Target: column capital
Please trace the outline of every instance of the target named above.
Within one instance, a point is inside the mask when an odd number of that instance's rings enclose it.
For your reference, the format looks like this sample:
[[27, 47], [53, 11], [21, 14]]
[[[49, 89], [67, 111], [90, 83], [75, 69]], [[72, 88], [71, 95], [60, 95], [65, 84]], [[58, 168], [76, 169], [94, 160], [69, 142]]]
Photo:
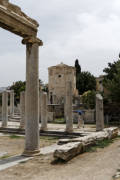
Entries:
[[38, 39], [40, 38], [34, 37], [27, 37], [22, 40], [22, 44], [32, 44], [36, 43], [40, 46], [43, 46], [43, 44], [42, 40]]

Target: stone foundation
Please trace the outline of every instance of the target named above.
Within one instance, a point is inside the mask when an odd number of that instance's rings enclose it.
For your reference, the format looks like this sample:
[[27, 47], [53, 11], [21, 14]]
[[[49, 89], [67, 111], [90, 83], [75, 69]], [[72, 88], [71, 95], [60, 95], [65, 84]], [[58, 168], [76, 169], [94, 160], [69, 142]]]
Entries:
[[110, 139], [114, 138], [118, 136], [118, 128], [114, 127], [110, 127], [112, 128], [107, 128], [103, 130], [105, 131], [97, 132], [93, 133], [84, 137], [82, 137], [71, 139], [64, 139], [59, 140], [58, 144], [65, 144], [63, 145], [62, 145], [55, 151], [53, 155], [55, 159], [60, 159], [66, 161], [70, 160], [71, 159], [79, 154], [83, 153], [85, 151], [86, 147], [87, 147], [96, 143], [96, 141], [101, 141], [105, 139]]

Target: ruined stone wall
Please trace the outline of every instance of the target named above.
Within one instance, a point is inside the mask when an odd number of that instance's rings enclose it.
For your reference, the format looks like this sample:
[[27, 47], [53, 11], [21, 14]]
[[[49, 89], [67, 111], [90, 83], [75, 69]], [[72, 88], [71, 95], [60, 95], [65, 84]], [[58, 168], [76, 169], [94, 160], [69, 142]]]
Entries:
[[95, 110], [86, 110], [85, 112], [84, 119], [85, 123], [95, 123]]
[[68, 66], [61, 63], [60, 65], [55, 66], [51, 67], [48, 69], [49, 77], [49, 97], [52, 93], [52, 95], [57, 97], [58, 98], [64, 97], [65, 96], [66, 82], [71, 81], [72, 83], [72, 90], [73, 96], [76, 92], [76, 71], [74, 67]]

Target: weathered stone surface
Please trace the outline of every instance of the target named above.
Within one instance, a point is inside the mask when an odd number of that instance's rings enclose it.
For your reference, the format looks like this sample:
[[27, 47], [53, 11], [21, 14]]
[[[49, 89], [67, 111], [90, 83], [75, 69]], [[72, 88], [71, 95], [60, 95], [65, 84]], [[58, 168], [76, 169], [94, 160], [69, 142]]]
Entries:
[[[39, 98], [39, 59], [38, 54], [39, 56], [38, 46], [43, 45], [42, 41], [37, 38], [38, 23], [34, 20], [30, 18], [25, 14], [23, 13], [19, 7], [10, 3], [9, 4], [9, 0], [0, 0], [0, 27], [5, 28], [3, 29], [7, 30], [24, 38], [22, 41], [23, 44], [26, 44], [26, 74], [26, 92], [25, 105], [26, 109], [25, 114], [26, 125], [25, 130], [26, 135], [25, 142], [25, 150], [23, 154], [27, 156], [32, 156], [40, 153], [39, 146]], [[7, 110], [4, 110], [4, 115], [3, 123], [4, 121], [3, 127], [7, 127]], [[6, 108], [4, 107], [4, 109], [8, 109]]]
[[66, 123], [66, 132], [71, 133], [73, 130], [73, 126], [72, 111], [72, 85], [71, 81], [68, 81], [66, 84], [66, 92], [65, 103], [65, 107], [64, 111]]
[[40, 86], [39, 97], [39, 122], [41, 122], [41, 104], [42, 92], [41, 88]]
[[102, 131], [104, 128], [104, 120], [103, 105], [103, 96], [102, 98], [101, 94], [96, 94], [96, 131]]
[[118, 128], [116, 127], [110, 127], [112, 128], [108, 128], [104, 129], [104, 131], [92, 133], [92, 134], [82, 137], [70, 139], [60, 139], [58, 142], [58, 144], [64, 144], [72, 142], [83, 142], [85, 144], [91, 144], [96, 141], [99, 141], [105, 139], [111, 139], [117, 136], [118, 134]]
[[0, 25], [1, 27], [14, 33], [23, 37], [30, 36], [36, 36], [37, 34], [37, 29], [39, 25], [36, 21], [27, 16], [24, 12], [21, 11], [21, 8], [15, 5], [14, 5], [7, 0], [0, 0]]
[[26, 72], [26, 85], [25, 104], [25, 132], [26, 136], [25, 141], [25, 150], [23, 154], [27, 156], [31, 156], [34, 155], [39, 154], [40, 150], [38, 149], [40, 148], [39, 145], [39, 69], [39, 46], [37, 43], [32, 44], [30, 43], [27, 44], [26, 55], [27, 53], [26, 62], [26, 67], [27, 65]]
[[[102, 140], [116, 137], [118, 134], [118, 128], [114, 127], [110, 128], [108, 128], [101, 132], [96, 132], [91, 134], [87, 136], [78, 138], [70, 139], [59, 140], [58, 144], [63, 144], [65, 145], [60, 146], [54, 153], [54, 158], [57, 159], [61, 159], [67, 161], [79, 154], [84, 152], [84, 151], [86, 147], [94, 144], [98, 141], [101, 141]], [[68, 144], [65, 144], [66, 142]]]
[[53, 104], [59, 104], [62, 100], [63, 97], [64, 99], [66, 92], [66, 84], [67, 86], [66, 82], [69, 80], [71, 80], [72, 84], [72, 95], [75, 95], [76, 89], [76, 71], [75, 67], [69, 66], [65, 64], [61, 63], [61, 64], [56, 65], [58, 66], [53, 66], [48, 68], [49, 80], [49, 100], [50, 102], [52, 98]]
[[5, 127], [3, 128], [7, 127], [8, 119], [8, 92], [6, 91], [5, 90], [2, 94], [2, 127]]
[[116, 135], [117, 137], [119, 133], [119, 129], [116, 127], [109, 127], [111, 128], [107, 128], [103, 130], [108, 133], [108, 138], [111, 139], [116, 137]]
[[40, 130], [43, 131], [47, 130], [47, 93], [43, 92], [41, 98], [41, 126]]
[[47, 121], [49, 122], [53, 122], [54, 118], [54, 113], [52, 112], [47, 112]]
[[71, 159], [82, 152], [83, 147], [82, 143], [78, 142], [74, 142], [76, 143], [69, 143], [66, 145], [64, 145], [58, 148], [54, 153], [54, 158], [63, 159], [61, 160], [67, 161]]
[[10, 93], [10, 116], [13, 117], [14, 115], [14, 90], [11, 90]]
[[20, 112], [21, 116], [20, 125], [20, 129], [23, 129], [25, 126], [25, 92], [24, 91], [20, 93]]

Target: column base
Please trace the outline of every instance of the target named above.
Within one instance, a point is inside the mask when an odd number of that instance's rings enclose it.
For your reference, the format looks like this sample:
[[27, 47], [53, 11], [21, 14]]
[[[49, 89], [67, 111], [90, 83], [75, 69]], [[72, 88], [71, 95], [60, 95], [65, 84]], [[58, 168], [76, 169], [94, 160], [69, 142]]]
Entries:
[[24, 130], [26, 128], [23, 126], [19, 126], [20, 131], [21, 130]]
[[65, 129], [65, 132], [69, 133], [73, 133], [73, 129]]
[[28, 157], [32, 157], [40, 155], [40, 150], [31, 151], [27, 150], [25, 150], [22, 155]]
[[102, 129], [96, 129], [96, 132], [99, 132], [104, 130], [104, 128]]
[[41, 132], [46, 131], [49, 129], [47, 128], [42, 128], [41, 126], [40, 130]]
[[9, 126], [4, 126], [3, 124], [0, 128], [3, 129], [7, 128]]

